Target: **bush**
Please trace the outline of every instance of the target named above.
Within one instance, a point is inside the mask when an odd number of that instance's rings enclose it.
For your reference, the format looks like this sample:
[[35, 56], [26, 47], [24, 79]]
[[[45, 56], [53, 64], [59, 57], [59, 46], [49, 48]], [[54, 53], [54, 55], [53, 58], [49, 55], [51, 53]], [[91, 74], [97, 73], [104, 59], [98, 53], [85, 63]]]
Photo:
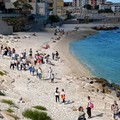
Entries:
[[27, 23], [27, 19], [26, 18], [16, 17], [6, 17], [8, 18], [3, 18], [4, 21], [9, 25], [13, 26], [13, 31], [15, 32], [24, 31], [24, 28]]
[[59, 22], [60, 20], [59, 16], [55, 15], [50, 15], [48, 19], [49, 21], [50, 19], [51, 23]]
[[0, 75], [2, 76], [6, 75], [6, 73], [2, 71], [0, 71]]
[[25, 110], [22, 114], [23, 116], [32, 120], [53, 120], [46, 114], [48, 113], [42, 112], [40, 112], [36, 110], [32, 110], [29, 109]]
[[43, 106], [35, 106], [33, 107], [39, 110], [48, 110]]
[[13, 101], [5, 99], [4, 100], [3, 98], [2, 103], [5, 103], [9, 105], [14, 105]]
[[15, 112], [11, 109], [9, 107], [6, 111], [10, 113]]

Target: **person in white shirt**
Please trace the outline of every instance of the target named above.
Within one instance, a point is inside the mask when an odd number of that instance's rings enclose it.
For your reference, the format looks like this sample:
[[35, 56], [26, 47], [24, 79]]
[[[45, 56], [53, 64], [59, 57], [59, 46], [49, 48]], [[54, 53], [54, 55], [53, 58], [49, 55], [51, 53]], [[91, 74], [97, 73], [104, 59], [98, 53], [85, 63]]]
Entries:
[[60, 97], [59, 99], [60, 93], [58, 89], [59, 89], [57, 86], [55, 93], [55, 100], [56, 102], [60, 102]]
[[10, 63], [10, 68], [11, 70], [11, 66], [14, 71], [15, 61], [13, 58]]

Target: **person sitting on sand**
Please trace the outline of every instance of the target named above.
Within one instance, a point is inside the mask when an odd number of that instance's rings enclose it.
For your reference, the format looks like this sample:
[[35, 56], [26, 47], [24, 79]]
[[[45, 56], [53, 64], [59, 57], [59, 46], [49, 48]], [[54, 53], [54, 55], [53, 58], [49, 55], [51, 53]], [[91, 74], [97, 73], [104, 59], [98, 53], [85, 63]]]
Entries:
[[78, 120], [86, 120], [85, 115], [85, 114], [84, 110], [82, 106], [80, 106], [78, 110], [79, 110], [79, 115]]
[[118, 116], [119, 110], [118, 105], [116, 101], [113, 101], [115, 102], [111, 105], [111, 109], [113, 113], [113, 119], [116, 120], [117, 114]]
[[119, 112], [115, 119], [116, 120], [120, 120], [120, 112]]

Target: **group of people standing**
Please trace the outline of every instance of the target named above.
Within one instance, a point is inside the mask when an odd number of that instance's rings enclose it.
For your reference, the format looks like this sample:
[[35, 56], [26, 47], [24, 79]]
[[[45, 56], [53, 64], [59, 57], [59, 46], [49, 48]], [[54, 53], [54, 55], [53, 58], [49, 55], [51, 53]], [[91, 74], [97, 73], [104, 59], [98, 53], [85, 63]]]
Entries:
[[62, 103], [63, 103], [67, 102], [65, 100], [65, 92], [63, 88], [61, 91], [62, 92], [59, 92], [59, 88], [57, 87], [56, 86], [55, 95], [55, 100], [56, 102], [60, 102], [60, 95], [61, 97]]

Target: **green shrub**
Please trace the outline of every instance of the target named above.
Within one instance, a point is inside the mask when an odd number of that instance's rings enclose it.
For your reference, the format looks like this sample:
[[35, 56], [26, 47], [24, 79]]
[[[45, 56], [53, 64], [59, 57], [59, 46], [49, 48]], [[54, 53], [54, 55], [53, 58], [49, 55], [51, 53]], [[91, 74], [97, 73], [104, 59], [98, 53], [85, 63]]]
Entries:
[[9, 107], [6, 111], [10, 113], [15, 112], [11, 109]]
[[6, 75], [6, 72], [0, 71], [0, 75], [2, 76]]
[[32, 110], [28, 109], [26, 110], [21, 114], [25, 117], [28, 118], [30, 118], [32, 120], [53, 120], [46, 114], [48, 113], [42, 112], [40, 112], [36, 110]]
[[4, 100], [3, 98], [2, 103], [5, 103], [9, 105], [15, 105], [13, 102], [13, 101], [5, 99]]
[[5, 94], [4, 93], [0, 91], [0, 96], [5, 96]]
[[43, 106], [35, 106], [33, 107], [39, 110], [48, 110]]

